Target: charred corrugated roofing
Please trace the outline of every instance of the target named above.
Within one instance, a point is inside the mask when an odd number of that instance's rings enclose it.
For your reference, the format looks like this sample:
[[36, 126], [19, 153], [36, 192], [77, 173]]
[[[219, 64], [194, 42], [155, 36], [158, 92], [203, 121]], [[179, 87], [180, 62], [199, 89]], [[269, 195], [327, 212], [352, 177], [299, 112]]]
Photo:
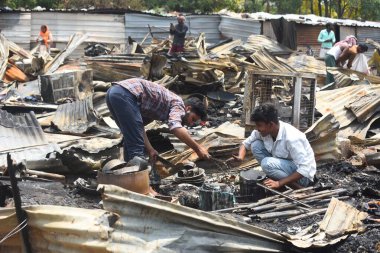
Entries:
[[6, 164], [6, 154], [10, 153], [13, 159], [18, 163], [28, 160], [38, 160], [43, 159], [50, 153], [56, 151], [60, 152], [59, 147], [55, 144], [48, 143], [47, 139], [45, 137], [41, 127], [38, 122], [33, 112], [25, 113], [27, 114], [15, 115], [11, 114], [3, 110], [0, 110], [0, 167], [5, 166]]
[[[316, 109], [324, 115], [330, 113], [332, 113], [339, 123], [341, 131], [339, 135], [345, 137], [355, 136], [359, 138], [364, 139], [368, 130], [373, 122], [380, 117], [377, 104], [380, 99], [380, 95], [374, 96], [369, 104], [367, 98], [371, 93], [380, 94], [380, 84], [376, 85], [357, 85], [326, 91], [317, 92], [316, 97]], [[357, 116], [348, 108], [352, 102], [355, 102], [355, 106], [360, 109], [361, 114], [357, 114]], [[365, 121], [360, 122], [362, 119]]]
[[86, 99], [77, 101], [76, 102], [63, 104], [58, 106], [58, 108], [56, 112], [52, 123], [57, 126], [60, 131], [69, 133], [80, 134], [85, 133], [89, 128], [96, 125], [98, 119], [93, 108], [92, 97], [87, 97]]

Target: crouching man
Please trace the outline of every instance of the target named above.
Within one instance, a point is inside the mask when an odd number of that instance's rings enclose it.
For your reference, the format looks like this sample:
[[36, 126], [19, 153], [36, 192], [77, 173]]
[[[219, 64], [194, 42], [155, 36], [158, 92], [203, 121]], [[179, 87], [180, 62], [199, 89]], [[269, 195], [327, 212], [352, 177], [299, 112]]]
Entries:
[[251, 120], [256, 123], [256, 128], [248, 138], [244, 140], [239, 150], [239, 155], [233, 157], [234, 160], [243, 161], [248, 149], [252, 151], [253, 155], [260, 164], [269, 179], [265, 180], [264, 184], [268, 187], [276, 189], [286, 185], [296, 188], [307, 187], [313, 180], [316, 170], [316, 164], [313, 151], [304, 133], [301, 132], [291, 125], [278, 120], [278, 114], [276, 108], [271, 104], [265, 104], [255, 108], [251, 116]]

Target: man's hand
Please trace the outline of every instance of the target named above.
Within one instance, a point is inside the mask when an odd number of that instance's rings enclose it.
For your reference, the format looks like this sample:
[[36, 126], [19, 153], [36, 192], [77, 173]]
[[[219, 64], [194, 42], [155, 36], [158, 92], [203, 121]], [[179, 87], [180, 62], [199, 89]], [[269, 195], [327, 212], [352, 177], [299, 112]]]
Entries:
[[158, 153], [155, 149], [151, 148], [153, 149], [148, 150], [149, 158], [150, 156], [150, 161], [153, 163], [155, 163], [157, 159]]
[[196, 151], [197, 154], [200, 159], [202, 159], [206, 160], [211, 158], [211, 156], [205, 148], [201, 146], [199, 146], [199, 147]]
[[273, 189], [277, 189], [281, 187], [280, 183], [278, 182], [280, 181], [275, 181], [271, 179], [268, 179], [264, 181], [264, 185], [268, 187]]
[[244, 159], [236, 155], [233, 155], [232, 157], [226, 160], [227, 163], [231, 163], [236, 162], [241, 163]]

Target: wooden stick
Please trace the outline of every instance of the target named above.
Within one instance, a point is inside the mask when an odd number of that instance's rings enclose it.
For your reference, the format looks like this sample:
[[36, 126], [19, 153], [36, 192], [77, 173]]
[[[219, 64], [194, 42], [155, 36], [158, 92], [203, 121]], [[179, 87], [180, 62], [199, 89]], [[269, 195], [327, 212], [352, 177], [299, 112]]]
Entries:
[[261, 214], [255, 215], [254, 216], [259, 218], [263, 220], [268, 219], [282, 218], [283, 217], [295, 216], [307, 212], [303, 210], [286, 210], [288, 211], [277, 212], [273, 212]]
[[287, 219], [287, 221], [293, 221], [305, 218], [318, 214], [323, 213], [327, 211], [327, 208], [325, 208], [317, 210], [307, 213], [292, 217]]
[[65, 180], [65, 176], [58, 174], [50, 173], [39, 171], [26, 169], [26, 173], [33, 175], [44, 177], [50, 178], [58, 180]]

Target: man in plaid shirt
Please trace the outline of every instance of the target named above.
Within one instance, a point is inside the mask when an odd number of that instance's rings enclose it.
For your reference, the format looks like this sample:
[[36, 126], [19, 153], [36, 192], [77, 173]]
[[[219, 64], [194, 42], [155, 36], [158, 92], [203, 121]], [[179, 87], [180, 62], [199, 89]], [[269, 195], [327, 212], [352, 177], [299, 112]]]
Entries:
[[152, 146], [148, 139], [143, 126], [154, 120], [167, 121], [170, 130], [175, 136], [194, 150], [201, 159], [206, 159], [211, 158], [207, 150], [192, 139], [190, 135], [183, 125], [193, 126], [196, 121], [207, 119], [206, 108], [200, 100], [196, 98], [190, 98], [184, 103], [180, 97], [158, 84], [141, 79], [135, 78], [114, 83], [107, 93], [106, 101], [112, 115], [120, 129], [124, 137], [124, 160], [128, 162], [135, 157], [144, 157], [144, 147], [152, 160], [155, 160], [158, 153]]

